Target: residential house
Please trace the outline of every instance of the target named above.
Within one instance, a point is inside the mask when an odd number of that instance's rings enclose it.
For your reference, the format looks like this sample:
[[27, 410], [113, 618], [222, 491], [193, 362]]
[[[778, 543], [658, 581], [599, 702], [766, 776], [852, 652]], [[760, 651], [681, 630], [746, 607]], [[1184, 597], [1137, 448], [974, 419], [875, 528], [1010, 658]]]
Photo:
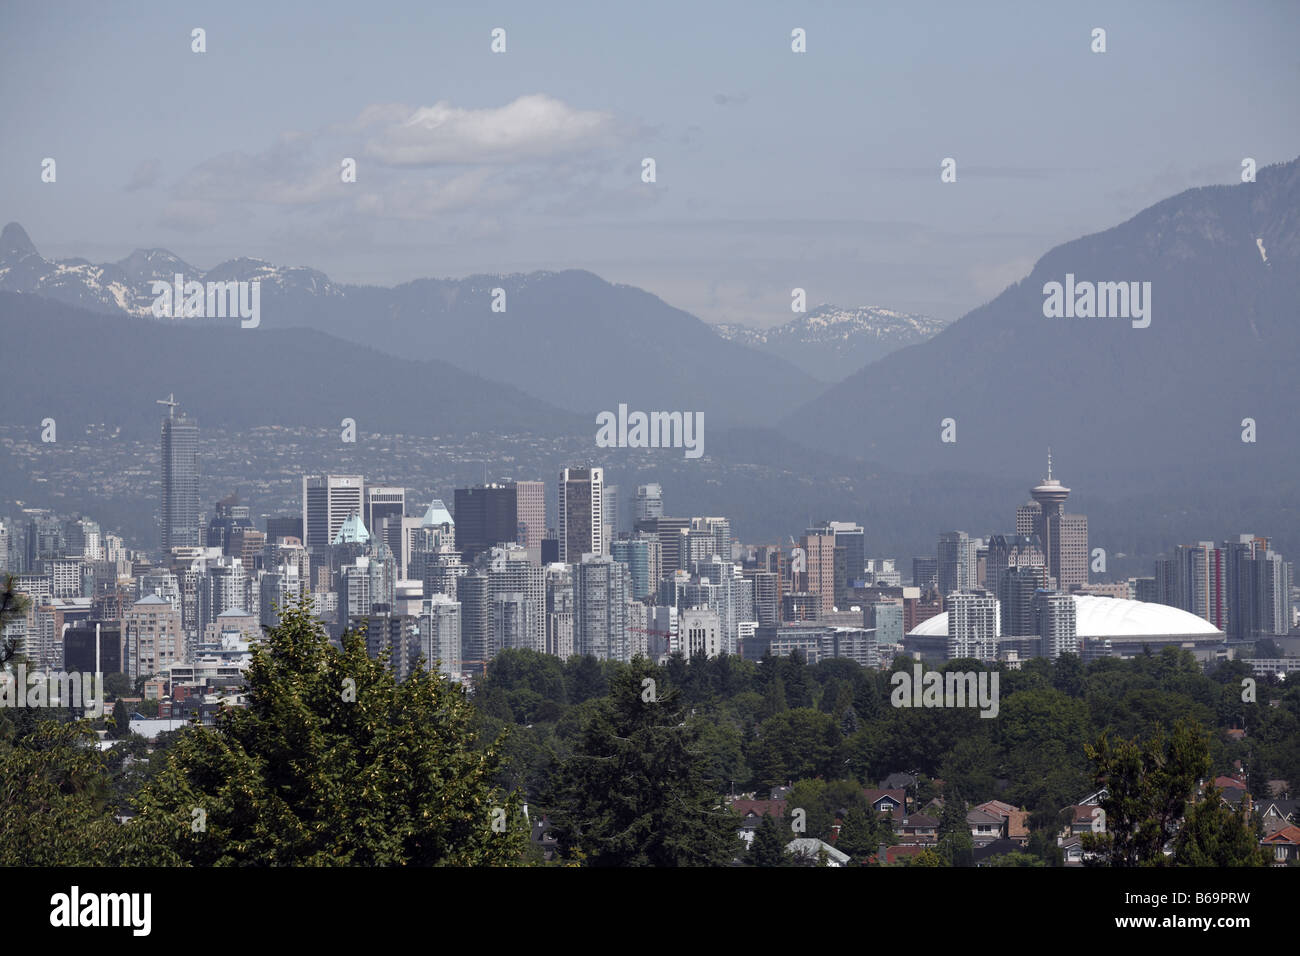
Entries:
[[1300, 827], [1289, 825], [1264, 837], [1260, 842], [1261, 846], [1271, 851], [1275, 866], [1282, 866], [1289, 865], [1300, 858]]
[[800, 861], [807, 865], [817, 865], [823, 852], [825, 852], [828, 867], [842, 867], [848, 864], [850, 856], [819, 839], [809, 837], [792, 839], [786, 846], [786, 851]]
[[905, 796], [904, 791], [897, 789], [882, 790], [872, 789], [864, 789], [864, 794], [869, 805], [875, 812], [889, 815], [893, 821], [900, 821], [905, 816]]
[[973, 843], [977, 848], [988, 844], [1005, 837], [1004, 827], [1005, 823], [1004, 818], [979, 809], [970, 809], [965, 816], [971, 832]]
[[910, 774], [901, 772], [894, 772], [881, 781], [879, 789], [884, 791], [893, 790], [905, 790], [915, 787], [918, 781], [916, 777]]
[[779, 824], [784, 824], [787, 804], [785, 800], [768, 800], [738, 799], [731, 802], [731, 807], [743, 818], [738, 833], [748, 846], [751, 842], [755, 832], [760, 825], [765, 814], [770, 815]]
[[1030, 814], [1007, 803], [996, 800], [990, 800], [977, 805], [974, 809], [1002, 818], [1004, 822], [1004, 833], [1006, 838], [1017, 841], [1021, 846], [1027, 846], [1030, 834], [1028, 822]]
[[923, 814], [915, 813], [894, 821], [894, 829], [900, 843], [906, 845], [921, 845], [934, 844], [937, 840], [937, 834], [939, 823], [938, 819]]

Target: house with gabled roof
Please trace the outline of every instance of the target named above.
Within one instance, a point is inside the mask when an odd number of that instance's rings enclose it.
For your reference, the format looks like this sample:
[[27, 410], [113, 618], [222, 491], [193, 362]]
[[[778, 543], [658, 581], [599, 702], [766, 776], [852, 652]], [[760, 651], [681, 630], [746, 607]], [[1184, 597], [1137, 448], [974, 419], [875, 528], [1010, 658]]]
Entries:
[[851, 859], [849, 855], [816, 838], [806, 837], [791, 840], [786, 847], [786, 852], [794, 857], [799, 861], [807, 865], [816, 865], [824, 852], [826, 856], [826, 865], [832, 867], [842, 867], [848, 864]]
[[1005, 837], [1003, 817], [974, 808], [967, 812], [966, 818], [975, 847], [983, 846]]
[[977, 805], [973, 808], [1002, 818], [1004, 822], [1004, 836], [1009, 839], [1018, 841], [1022, 846], [1027, 845], [1030, 834], [1028, 822], [1030, 814], [1025, 811], [999, 800], [990, 800]]
[[1275, 866], [1286, 866], [1300, 858], [1300, 827], [1293, 825], [1288, 825], [1262, 838], [1260, 842], [1260, 846], [1270, 851], [1273, 857]]
[[922, 845], [936, 843], [939, 820], [923, 814], [914, 813], [894, 821], [894, 830], [899, 839], [900, 843], [909, 845], [916, 844]]
[[1271, 799], [1266, 801], [1262, 801], [1257, 805], [1260, 813], [1266, 824], [1270, 819], [1279, 820], [1285, 822], [1300, 823], [1300, 801], [1283, 799]]
[[884, 791], [893, 790], [904, 790], [916, 786], [917, 782], [917, 778], [911, 774], [900, 772], [895, 772], [888, 775], [880, 784], [879, 789]]
[[882, 814], [887, 814], [895, 821], [901, 820], [905, 814], [905, 792], [900, 789], [881, 790], [873, 789], [864, 789], [864, 795], [869, 805], [874, 812]]
[[785, 820], [787, 802], [782, 800], [737, 799], [731, 802], [731, 808], [742, 817], [738, 833], [748, 846], [752, 841], [755, 832], [761, 824], [763, 815], [769, 815], [780, 824]]

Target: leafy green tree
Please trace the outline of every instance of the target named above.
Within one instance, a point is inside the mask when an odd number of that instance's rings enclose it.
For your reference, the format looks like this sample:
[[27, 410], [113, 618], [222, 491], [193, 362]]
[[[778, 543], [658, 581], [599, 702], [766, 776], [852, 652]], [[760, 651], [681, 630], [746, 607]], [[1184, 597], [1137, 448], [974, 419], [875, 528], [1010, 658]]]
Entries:
[[1015, 851], [996, 855], [986, 860], [982, 865], [996, 867], [1046, 867], [1046, 863], [1041, 857], [1030, 853]]
[[131, 733], [129, 723], [129, 713], [124, 701], [119, 698], [115, 703], [112, 714], [113, 724], [109, 731], [109, 736], [116, 739], [123, 739]]
[[1031, 833], [1027, 848], [1028, 852], [1043, 860], [1045, 866], [1056, 867], [1064, 865], [1064, 852], [1057, 844], [1052, 830], [1036, 830]]
[[954, 787], [946, 795], [938, 830], [937, 851], [948, 866], [968, 866], [973, 864], [973, 841], [966, 815], [966, 804], [960, 793]]
[[1209, 787], [1202, 800], [1189, 809], [1175, 841], [1174, 864], [1182, 866], [1219, 867], [1270, 866], [1272, 861], [1269, 852], [1260, 846], [1251, 818], [1244, 808], [1235, 810], [1221, 802], [1219, 788]]
[[763, 867], [790, 866], [791, 862], [785, 848], [790, 841], [790, 836], [784, 824], [775, 820], [770, 814], [765, 813], [756, 829], [745, 860], [752, 866]]
[[786, 700], [783, 681], [778, 675], [770, 681], [764, 693], [763, 702], [760, 712], [762, 717], [769, 718], [785, 712], [789, 709]]
[[599, 660], [592, 655], [570, 657], [565, 663], [564, 673], [568, 699], [570, 703], [575, 704], [602, 697], [606, 694], [608, 685], [605, 670]]
[[[786, 827], [790, 834], [786, 840], [801, 837], [814, 837], [825, 840], [829, 838], [835, 821], [835, 816], [826, 794], [827, 783], [820, 779], [806, 778], [793, 781], [786, 797]], [[794, 829], [801, 820], [803, 829]]]
[[128, 676], [120, 672], [108, 672], [103, 675], [104, 690], [106, 697], [115, 699], [121, 697], [128, 697], [133, 696], [133, 684]]
[[914, 856], [902, 858], [901, 865], [919, 867], [946, 867], [951, 865], [945, 857], [934, 849], [927, 847]]
[[[131, 824], [121, 825], [112, 817], [111, 792], [104, 758], [93, 744], [96, 736], [85, 721], [69, 722], [40, 718], [13, 739], [0, 744], [0, 866], [100, 866], [132, 857], [129, 848], [140, 834]], [[164, 853], [154, 855], [154, 862], [174, 862]]]
[[1052, 664], [1052, 686], [1058, 691], [1074, 698], [1083, 698], [1086, 688], [1086, 680], [1084, 667], [1079, 657], [1074, 654], [1063, 654]]
[[[6, 572], [3, 577], [3, 583], [0, 587], [0, 634], [3, 634], [8, 623], [26, 614], [31, 600], [24, 594], [18, 591], [15, 576]], [[13, 659], [16, 653], [16, 639], [6, 635], [0, 646], [0, 666]]]
[[1104, 731], [1095, 746], [1085, 746], [1085, 751], [1095, 765], [1095, 784], [1109, 791], [1100, 805], [1105, 814], [1105, 832], [1083, 834], [1083, 849], [1098, 854], [1097, 862], [1120, 867], [1169, 865], [1163, 849], [1173, 839], [1198, 780], [1208, 775], [1211, 766], [1204, 732], [1193, 723], [1179, 720], [1167, 734], [1160, 726], [1144, 743], [1136, 739], [1112, 741]]
[[869, 812], [864, 805], [855, 805], [849, 809], [842, 822], [836, 845], [838, 849], [852, 857], [855, 862], [863, 862], [870, 856], [877, 853], [881, 844], [890, 845], [894, 842], [894, 834], [887, 817]]
[[341, 650], [332, 646], [305, 601], [282, 611], [281, 620], [255, 648], [248, 672], [248, 707], [225, 711], [214, 729], [192, 728], [168, 748], [166, 766], [142, 790], [134, 823], [186, 862], [203, 865], [506, 865], [519, 862], [527, 839], [516, 795], [502, 793], [490, 783], [499, 768], [501, 742], [480, 751], [471, 728], [474, 710], [463, 690], [438, 674], [421, 669], [399, 684], [384, 660], [368, 657], [364, 633], [345, 633]]
[[695, 748], [696, 732], [688, 721], [679, 691], [665, 688], [662, 673], [647, 659], [638, 656], [628, 665], [615, 669], [609, 692], [588, 721], [571, 757], [565, 761], [540, 802], [548, 811], [561, 852], [570, 859], [579, 856], [592, 866], [654, 866], [725, 865], [741, 855], [744, 847], [738, 835], [740, 816], [723, 804], [720, 787], [706, 780], [703, 757]]
[[778, 714], [764, 721], [758, 729], [758, 735], [749, 757], [758, 785], [765, 787], [781, 785], [793, 779], [809, 777], [833, 777], [845, 766], [840, 751], [844, 745], [833, 716], [805, 707]]

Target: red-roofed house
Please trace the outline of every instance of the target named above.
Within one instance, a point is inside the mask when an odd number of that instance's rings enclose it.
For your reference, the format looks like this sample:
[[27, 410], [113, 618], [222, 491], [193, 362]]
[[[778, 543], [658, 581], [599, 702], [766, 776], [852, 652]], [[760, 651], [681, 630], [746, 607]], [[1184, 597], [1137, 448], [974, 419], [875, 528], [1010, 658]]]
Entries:
[[1278, 830], [1262, 839], [1259, 844], [1272, 852], [1275, 866], [1284, 866], [1300, 857], [1300, 827], [1289, 825]]

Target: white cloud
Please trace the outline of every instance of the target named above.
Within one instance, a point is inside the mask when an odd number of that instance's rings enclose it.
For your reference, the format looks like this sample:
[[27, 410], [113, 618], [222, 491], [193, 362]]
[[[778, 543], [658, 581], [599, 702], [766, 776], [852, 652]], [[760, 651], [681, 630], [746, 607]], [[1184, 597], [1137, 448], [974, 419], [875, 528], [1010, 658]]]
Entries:
[[455, 108], [445, 101], [413, 110], [399, 121], [392, 106], [368, 108], [361, 117], [385, 125], [367, 148], [367, 154], [383, 162], [400, 166], [424, 166], [440, 164], [490, 164], [553, 157], [599, 146], [612, 135], [613, 118], [609, 113], [574, 109], [558, 99], [542, 94], [525, 95], [502, 107], [479, 109]]

